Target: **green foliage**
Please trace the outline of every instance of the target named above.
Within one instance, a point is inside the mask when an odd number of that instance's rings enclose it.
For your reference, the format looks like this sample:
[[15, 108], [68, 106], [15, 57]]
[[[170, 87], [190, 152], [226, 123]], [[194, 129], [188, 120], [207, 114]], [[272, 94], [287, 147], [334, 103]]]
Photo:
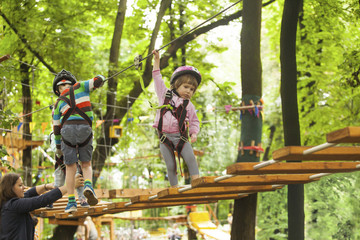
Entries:
[[19, 124], [19, 117], [13, 113], [10, 109], [6, 110], [4, 110], [0, 109], [0, 128], [7, 129], [11, 129], [11, 127], [16, 126]]
[[[0, 111], [0, 127], [8, 129], [18, 125], [17, 115], [22, 113], [22, 84], [23, 77], [20, 73], [21, 62], [31, 64], [30, 82], [33, 111], [57, 101], [52, 92], [53, 73], [33, 54], [35, 50], [56, 72], [64, 68], [73, 72], [79, 81], [88, 79], [100, 73], [107, 77], [110, 48], [119, 1], [114, 0], [64, 1], [24, 1], [2, 0], [0, 9], [17, 29], [19, 36], [7, 25], [4, 19], [0, 18], [0, 55], [10, 54], [13, 58], [1, 63], [1, 93], [4, 109]], [[359, 125], [360, 114], [359, 73], [360, 66], [359, 13], [358, 1], [333, 0], [319, 1], [304, 1], [304, 16], [298, 31], [297, 57], [298, 69], [298, 93], [302, 142], [305, 146], [324, 143], [326, 133], [346, 126]], [[239, 72], [239, 62], [235, 58], [227, 67], [219, 56], [234, 51], [239, 41], [226, 45], [226, 38], [217, 27], [213, 32], [203, 35], [188, 43], [185, 50], [186, 64], [196, 66], [201, 72], [203, 80], [192, 101], [196, 107], [201, 124], [201, 130], [197, 142], [193, 144], [194, 149], [201, 150], [205, 153], [199, 160], [201, 175], [221, 174], [236, 158], [241, 124], [238, 112], [225, 112], [224, 105], [238, 106], [241, 100], [240, 78], [228, 78], [230, 72]], [[165, 165], [159, 154], [159, 144], [156, 132], [152, 126], [155, 113], [149, 106], [148, 100], [156, 104], [157, 100], [151, 84], [146, 94], [141, 94], [129, 110], [127, 105], [118, 107], [126, 110], [127, 114], [120, 124], [123, 128], [123, 137], [107, 153], [107, 164], [103, 168], [98, 183], [104, 188], [155, 188], [167, 186]], [[359, 192], [360, 176], [356, 173], [346, 173], [327, 177], [318, 182], [305, 185], [306, 197], [306, 239], [360, 239], [360, 234], [353, 229], [359, 229]], [[263, 9], [262, 32], [263, 98], [265, 103], [262, 146], [270, 148], [270, 152], [283, 146], [281, 102], [279, 94], [280, 81], [279, 46], [283, 0], [278, 0]], [[133, 64], [134, 57], [140, 54], [146, 56], [160, 1], [140, 0], [128, 3], [117, 71]], [[232, 1], [183, 1], [172, 1], [172, 9], [166, 13], [161, 25], [156, 47], [163, 46], [217, 12]], [[257, 239], [287, 239], [286, 188], [273, 192], [259, 194]], [[96, 121], [102, 119], [106, 113], [107, 94], [116, 94], [117, 101], [128, 95], [139, 79], [138, 73], [132, 68], [117, 76], [118, 88], [115, 93], [110, 93], [106, 85], [91, 94]], [[174, 68], [180, 65], [182, 54], [180, 50], [169, 61], [169, 66], [161, 71], [167, 85]], [[38, 173], [35, 167], [43, 156], [39, 150], [33, 150], [33, 177], [52, 175], [53, 168]], [[184, 207], [176, 207], [166, 210], [147, 210], [144, 215], [175, 215], [184, 213]], [[51, 123], [51, 109], [46, 109], [32, 114], [33, 121], [39, 124], [43, 122]], [[50, 123], [43, 133], [38, 126], [32, 133], [34, 139], [46, 139], [51, 130]], [[229, 210], [227, 201], [219, 201], [219, 219], [225, 219]], [[106, 134], [101, 126], [94, 129], [95, 139]], [[274, 139], [270, 146], [268, 127], [276, 127]], [[232, 28], [240, 37], [240, 25], [237, 19]], [[221, 65], [221, 77], [215, 77], [214, 70]], [[19, 35], [25, 38], [32, 51], [20, 40]], [[186, 23], [182, 32], [179, 25], [181, 19]], [[180, 9], [185, 8], [184, 15], [180, 20]], [[52, 163], [47, 160], [42, 164], [51, 167]], [[155, 229], [160, 226], [151, 222], [151, 227]], [[4, 148], [0, 148], [0, 154], [5, 154]], [[42, 149], [47, 150], [47, 141]]]

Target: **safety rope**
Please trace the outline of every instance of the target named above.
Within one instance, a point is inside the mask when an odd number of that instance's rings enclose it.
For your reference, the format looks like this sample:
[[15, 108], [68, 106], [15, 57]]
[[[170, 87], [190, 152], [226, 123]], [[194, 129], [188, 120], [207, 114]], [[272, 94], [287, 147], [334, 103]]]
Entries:
[[[187, 35], [191, 32], [195, 30], [204, 24], [208, 22], [226, 11], [236, 5], [242, 1], [243, 0], [240, 0], [234, 3], [229, 6], [203, 22], [191, 29], [180, 36], [171, 41], [158, 49], [157, 50], [159, 51], [163, 49], [171, 44]], [[134, 64], [133, 64], [109, 77], [104, 80], [105, 81], [115, 77], [125, 71], [134, 66], [138, 68], [142, 61], [148, 58], [154, 54], [152, 53], [151, 53], [144, 58], [140, 55], [134, 58]]]
[[[158, 50], [159, 51], [163, 49], [178, 40], [182, 38], [206, 23], [223, 13], [234, 6], [241, 2], [243, 0], [240, 0], [232, 4], [216, 14], [191, 29], [180, 36], [174, 39], [168, 43], [156, 50]], [[105, 82], [110, 79], [115, 77], [118, 75], [134, 66], [135, 66], [137, 70], [140, 66], [141, 68], [142, 61], [148, 58], [154, 54], [152, 53], [151, 53], [144, 58], [140, 55], [134, 58], [134, 64], [131, 65], [122, 70], [107, 78], [103, 81]], [[12, 56], [6, 55], [6, 59], [10, 58], [18, 61], [23, 64], [29, 65], [31, 67], [35, 69], [39, 69], [34, 66], [20, 60], [13, 58]], [[24, 117], [32, 114], [33, 113], [37, 112], [49, 107], [53, 106], [53, 104], [50, 105], [42, 108], [26, 114], [27, 115], [23, 115], [20, 117]], [[172, 105], [164, 105], [156, 107], [153, 106], [149, 100], [151, 107], [155, 109], [159, 109], [165, 107], [172, 109]], [[145, 87], [141, 75], [140, 76], [140, 83], [143, 91], [146, 93]], [[50, 71], [50, 72], [55, 75], [57, 74]], [[140, 74], [139, 71], [138, 74]]]

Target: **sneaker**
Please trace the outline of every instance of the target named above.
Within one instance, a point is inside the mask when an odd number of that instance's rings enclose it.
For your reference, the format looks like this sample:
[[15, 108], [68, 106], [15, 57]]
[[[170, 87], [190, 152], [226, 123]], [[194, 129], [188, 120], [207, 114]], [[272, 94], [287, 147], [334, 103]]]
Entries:
[[44, 208], [49, 209], [53, 209], [53, 203], [49, 204]]
[[98, 202], [98, 200], [94, 191], [92, 187], [93, 186], [87, 185], [85, 185], [84, 189], [83, 194], [87, 199], [87, 203], [91, 206], [93, 206], [97, 204]]
[[68, 213], [76, 212], [77, 210], [77, 203], [75, 202], [68, 202], [66, 208], [65, 207], [65, 212]]
[[89, 208], [90, 206], [85, 199], [84, 200], [80, 200], [80, 206], [83, 208]]

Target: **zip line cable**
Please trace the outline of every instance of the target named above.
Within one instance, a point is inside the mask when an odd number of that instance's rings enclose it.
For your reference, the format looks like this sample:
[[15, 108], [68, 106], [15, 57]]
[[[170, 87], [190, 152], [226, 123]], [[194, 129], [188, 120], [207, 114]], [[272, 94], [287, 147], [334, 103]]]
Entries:
[[[3, 78], [5, 80], [4, 83], [5, 85], [5, 81], [10, 81], [16, 83], [14, 84], [19, 84], [24, 86], [28, 86], [27, 87], [39, 90], [41, 90], [41, 89], [24, 83], [10, 79], [7, 79], [4, 75]], [[126, 97], [136, 100], [145, 101], [145, 100], [138, 98], [127, 95], [119, 95], [115, 92], [109, 91], [107, 90], [104, 92], [109, 93], [115, 95], [115, 94], [122, 97]], [[51, 93], [53, 92], [49, 90], [49, 91], [46, 92]], [[79, 81], [83, 81], [85, 80], [81, 80]], [[112, 105], [107, 105], [110, 106]]]
[[[191, 32], [195, 30], [204, 24], [208, 22], [226, 11], [236, 5], [242, 1], [243, 0], [239, 0], [216, 14], [193, 28], [186, 32], [180, 36], [171, 41], [165, 45], [156, 50], [159, 51], [163, 49], [181, 38], [187, 35]], [[106, 81], [114, 77], [115, 77], [125, 71], [134, 66], [138, 66], [139, 65], [135, 63], [130, 66], [116, 73], [110, 77], [107, 78], [103, 81]], [[141, 57], [137, 59], [139, 62], [139, 63], [151, 56], [154, 54], [152, 53], [150, 53], [150, 54], [143, 58]]]
[[[206, 23], [223, 13], [234, 6], [241, 2], [243, 0], [239, 0], [224, 9], [193, 28], [176, 38], [171, 41], [158, 49], [157, 50], [159, 51], [163, 49], [181, 38], [182, 38]], [[110, 79], [115, 77], [118, 75], [134, 66], [138, 66], [139, 65], [134, 63], [126, 68], [105, 79], [104, 82], [105, 82]], [[11, 56], [8, 57], [10, 58], [20, 62], [21, 63], [29, 66], [34, 69], [38, 69], [43, 70], [32, 65], [22, 61], [14, 58]], [[30, 115], [33, 113], [40, 111], [53, 105], [53, 104], [50, 105], [42, 108], [22, 116], [22, 117]], [[143, 58], [142, 57], [138, 58], [139, 63], [153, 55], [153, 53], [150, 53], [150, 54]], [[117, 94], [115, 92], [107, 91], [113, 94]], [[57, 74], [50, 71], [49, 72], [55, 75]], [[29, 87], [33, 87], [34, 86], [27, 85]], [[135, 98], [131, 97], [136, 100], [139, 98]], [[9, 81], [13, 81], [15, 80], [11, 80]], [[26, 85], [22, 83], [20, 84]], [[129, 97], [131, 96], [126, 96]], [[106, 105], [109, 106], [111, 105]], [[126, 109], [128, 108], [123, 108]]]

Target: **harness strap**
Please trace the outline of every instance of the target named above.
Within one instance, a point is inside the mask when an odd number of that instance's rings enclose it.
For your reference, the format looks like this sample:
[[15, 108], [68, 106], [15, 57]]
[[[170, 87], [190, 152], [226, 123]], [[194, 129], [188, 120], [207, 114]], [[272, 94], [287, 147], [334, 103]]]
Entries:
[[[186, 116], [187, 113], [186, 108], [189, 102], [189, 100], [184, 100], [182, 105], [177, 108], [176, 108], [174, 112], [169, 109], [163, 107], [160, 111], [160, 116], [158, 126], [158, 130], [159, 134], [160, 142], [166, 145], [173, 154], [173, 156], [175, 163], [175, 172], [177, 168], [177, 166], [176, 159], [174, 151], [176, 150], [178, 154], [178, 159], [180, 171], [182, 176], [183, 176], [183, 172], [182, 171], [180, 157], [181, 159], [181, 153], [184, 146], [187, 141], [187, 131], [185, 122]], [[180, 136], [180, 140], [176, 146], [170, 141], [162, 131], [163, 123], [163, 117], [167, 111], [171, 111], [171, 112], [178, 121]], [[169, 89], [166, 93], [164, 101], [164, 105], [169, 104], [172, 98], [172, 93]]]
[[63, 140], [65, 144], [73, 148], [80, 148], [86, 146], [92, 138], [93, 137], [93, 133], [91, 131], [91, 133], [87, 139], [82, 143], [80, 144], [74, 145], [67, 141], [66, 139], [62, 138], [62, 142]]
[[62, 154], [59, 158], [55, 153], [55, 159], [56, 161], [55, 165], [55, 169], [59, 166], [60, 166], [62, 171], [63, 171], [65, 175], [66, 173], [66, 168], [64, 162], [64, 157]]
[[[66, 165], [64, 163], [64, 155], [61, 155], [59, 158], [55, 153], [55, 158], [56, 162], [55, 165], [55, 169], [60, 166], [61, 169], [66, 176]], [[79, 163], [77, 161], [76, 163], [78, 171], [82, 176], [83, 174], [82, 169]]]
[[67, 120], [73, 113], [77, 113], [88, 122], [88, 123], [92, 128], [92, 122], [89, 116], [84, 113], [81, 109], [77, 107], [75, 100], [74, 88], [72, 85], [69, 90], [69, 93], [70, 99], [64, 96], [60, 96], [59, 98], [67, 103], [70, 107], [62, 119], [61, 128], [63, 125]]
[[[70, 107], [64, 116], [61, 123], [61, 128], [63, 125], [73, 113], [77, 113], [88, 122], [91, 128], [92, 126], [92, 122], [89, 116], [85, 113], [78, 107], [77, 107], [75, 99], [74, 87], [72, 85], [69, 90], [69, 93], [70, 99], [64, 96], [60, 96], [59, 98], [67, 103]], [[87, 139], [82, 143], [81, 144], [73, 145], [62, 137], [62, 141], [67, 145], [73, 148], [80, 148], [87, 145], [90, 140], [92, 139], [93, 135], [92, 131], [91, 133]]]

